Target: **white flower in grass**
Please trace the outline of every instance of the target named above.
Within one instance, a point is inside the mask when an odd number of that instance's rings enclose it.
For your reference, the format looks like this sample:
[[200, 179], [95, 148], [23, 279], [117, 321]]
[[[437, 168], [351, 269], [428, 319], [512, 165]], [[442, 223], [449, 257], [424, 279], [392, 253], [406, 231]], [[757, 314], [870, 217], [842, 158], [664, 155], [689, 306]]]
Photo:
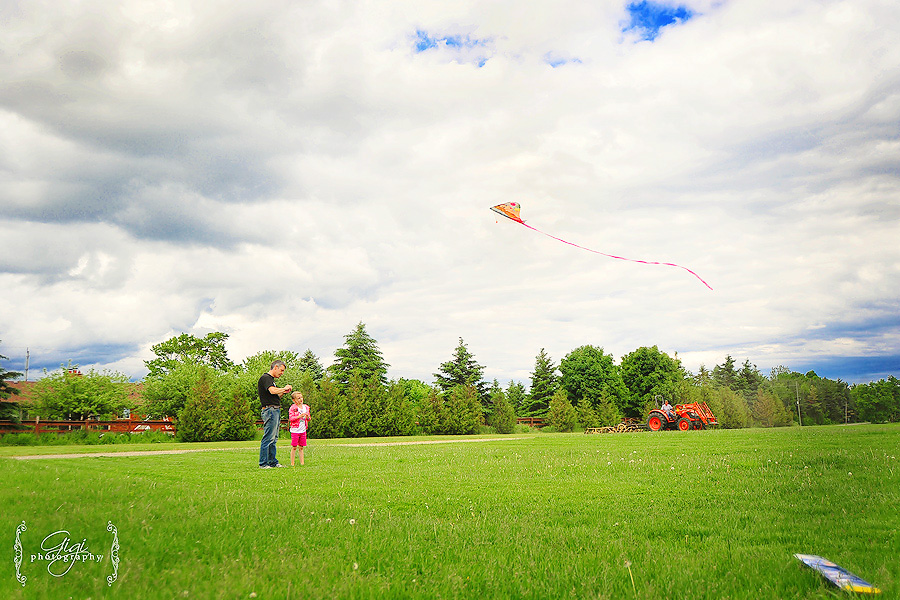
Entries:
[[356, 520], [351, 518], [349, 521], [350, 526], [351, 525], [355, 525], [356, 524]]
[[358, 563], [354, 562], [352, 567], [354, 571], [357, 570], [358, 570]]

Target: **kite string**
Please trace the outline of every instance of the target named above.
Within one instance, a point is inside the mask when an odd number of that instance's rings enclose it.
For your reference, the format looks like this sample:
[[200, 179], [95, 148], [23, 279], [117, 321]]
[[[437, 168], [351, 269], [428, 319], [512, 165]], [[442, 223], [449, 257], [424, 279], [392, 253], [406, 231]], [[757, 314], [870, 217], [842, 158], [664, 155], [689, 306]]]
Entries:
[[665, 262], [647, 261], [622, 257], [601, 252], [588, 248], [579, 245], [557, 237], [536, 228], [520, 220], [521, 224], [530, 229], [553, 239], [578, 248], [610, 258], [651, 265], [658, 265], [676, 267], [684, 270], [690, 273], [705, 285], [708, 289], [712, 290], [713, 288], [695, 272], [688, 268], [677, 264]]

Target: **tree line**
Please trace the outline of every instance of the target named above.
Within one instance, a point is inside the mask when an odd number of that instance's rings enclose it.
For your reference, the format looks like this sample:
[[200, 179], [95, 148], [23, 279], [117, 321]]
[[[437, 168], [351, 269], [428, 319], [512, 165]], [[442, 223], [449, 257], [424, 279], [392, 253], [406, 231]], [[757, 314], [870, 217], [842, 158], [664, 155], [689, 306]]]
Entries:
[[[893, 376], [876, 382], [854, 385], [776, 366], [767, 376], [746, 359], [740, 367], [729, 354], [722, 363], [692, 374], [674, 357], [654, 347], [640, 347], [617, 361], [600, 346], [584, 345], [569, 352], [557, 363], [542, 349], [537, 353], [528, 385], [514, 380], [506, 386], [484, 380], [484, 370], [461, 337], [449, 360], [439, 366], [430, 384], [418, 379], [387, 379], [389, 365], [361, 321], [344, 339], [344, 345], [335, 351], [333, 364], [325, 368], [314, 352], [262, 351], [236, 365], [224, 349], [229, 335], [216, 331], [201, 338], [184, 333], [152, 347], [154, 358], [145, 362], [148, 372], [143, 382], [141, 403], [133, 406], [127, 376], [110, 372], [77, 374], [66, 368], [46, 375], [35, 384], [33, 411], [45, 418], [110, 417], [129, 407], [152, 417], [176, 417], [178, 436], [187, 442], [253, 438], [258, 409], [256, 382], [274, 360], [282, 360], [288, 368], [281, 381], [303, 392], [312, 414], [309, 435], [318, 438], [479, 433], [486, 426], [500, 434], [514, 431], [517, 417], [540, 417], [557, 431], [616, 424], [624, 418], [643, 420], [662, 397], [675, 403], [706, 402], [724, 428], [826, 424], [859, 421], [900, 422], [900, 381]], [[290, 402], [285, 396], [282, 408], [286, 411]]]

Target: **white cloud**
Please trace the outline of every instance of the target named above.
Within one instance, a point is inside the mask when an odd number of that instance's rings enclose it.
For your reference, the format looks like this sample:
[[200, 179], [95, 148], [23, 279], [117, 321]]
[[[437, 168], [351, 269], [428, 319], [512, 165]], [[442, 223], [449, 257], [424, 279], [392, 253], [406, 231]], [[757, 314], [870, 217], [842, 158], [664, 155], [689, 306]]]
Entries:
[[[386, 3], [353, 6], [329, 2], [256, 4], [224, 10], [218, 4], [125, 2], [89, 12], [83, 5], [22, 5], [7, 15], [0, 65], [0, 200], [7, 250], [0, 261], [2, 352], [16, 359], [29, 346], [58, 362], [77, 350], [103, 346], [102, 360], [139, 376], [151, 345], [179, 332], [227, 331], [234, 359], [278, 347], [316, 352], [326, 362], [359, 320], [380, 343], [393, 376], [429, 378], [463, 337], [490, 377], [525, 380], [541, 347], [557, 361], [577, 345], [598, 344], [619, 357], [644, 344], [678, 354], [689, 368], [721, 362], [728, 353], [764, 366], [821, 357], [899, 354], [895, 301], [900, 292], [897, 125], [900, 109], [900, 52], [893, 39], [900, 17], [891, 4], [872, 2], [687, 3], [697, 16], [641, 43], [621, 33], [625, 3]], [[634, 264], [590, 254], [494, 217], [487, 207], [510, 200], [522, 202], [524, 219], [543, 231], [600, 252], [688, 266], [712, 285], [713, 293], [681, 269]], [[492, 41], [483, 67], [448, 47], [416, 53], [416, 31]], [[554, 69], [548, 55], [579, 59]]]

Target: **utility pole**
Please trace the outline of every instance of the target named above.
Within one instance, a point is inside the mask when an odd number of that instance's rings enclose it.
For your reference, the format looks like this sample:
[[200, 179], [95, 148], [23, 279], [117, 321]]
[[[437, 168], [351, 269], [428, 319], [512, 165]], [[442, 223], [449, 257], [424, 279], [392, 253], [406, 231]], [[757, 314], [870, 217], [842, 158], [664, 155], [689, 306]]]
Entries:
[[26, 347], [25, 373], [25, 380], [27, 383], [28, 379], [29, 362], [30, 354], [30, 349]]
[[799, 424], [802, 428], [802, 418], [800, 409], [799, 390], [799, 385], [795, 380], [794, 384], [796, 393], [796, 402], [798, 414], [798, 418]]

